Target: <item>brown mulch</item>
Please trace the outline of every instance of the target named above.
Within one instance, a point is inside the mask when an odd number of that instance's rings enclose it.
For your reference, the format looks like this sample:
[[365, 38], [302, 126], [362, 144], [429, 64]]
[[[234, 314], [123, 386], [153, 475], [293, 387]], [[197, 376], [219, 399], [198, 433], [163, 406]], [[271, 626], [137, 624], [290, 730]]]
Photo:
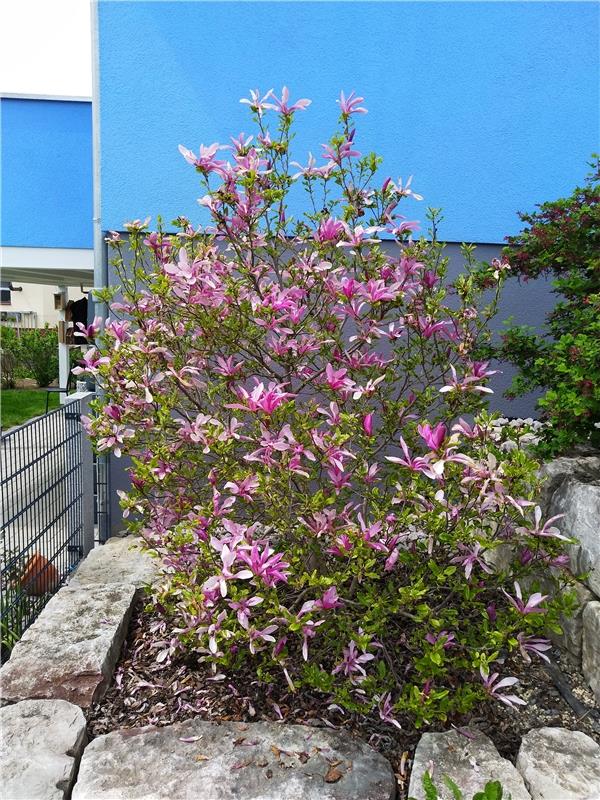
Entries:
[[[450, 722], [416, 730], [407, 720], [400, 719], [402, 730], [382, 722], [377, 715], [363, 718], [330, 706], [322, 694], [305, 690], [292, 693], [286, 683], [266, 684], [257, 680], [249, 668], [215, 680], [209, 667], [191, 660], [174, 660], [171, 664], [157, 663], [158, 643], [162, 637], [156, 630], [159, 619], [157, 615], [144, 611], [141, 600], [133, 614], [128, 635], [112, 682], [105, 697], [89, 711], [88, 733], [91, 738], [122, 728], [133, 728], [148, 725], [163, 726], [195, 717], [215, 721], [230, 720], [248, 722], [266, 720], [342, 729], [365, 740], [391, 762], [398, 781], [399, 799], [406, 799], [412, 754], [424, 730], [447, 730]], [[595, 705], [593, 695], [578, 671], [556, 651], [551, 654], [555, 663], [553, 671], [562, 685], [562, 695], [548, 670], [540, 661], [510, 671], [520, 678], [519, 695], [529, 703], [525, 708], [511, 709], [500, 703], [486, 703], [471, 716], [453, 722], [458, 729], [467, 726], [481, 730], [491, 738], [502, 755], [514, 762], [523, 735], [533, 728], [546, 726], [563, 727], [584, 732], [600, 742], [600, 713]], [[565, 701], [563, 694], [568, 695], [577, 712]]]

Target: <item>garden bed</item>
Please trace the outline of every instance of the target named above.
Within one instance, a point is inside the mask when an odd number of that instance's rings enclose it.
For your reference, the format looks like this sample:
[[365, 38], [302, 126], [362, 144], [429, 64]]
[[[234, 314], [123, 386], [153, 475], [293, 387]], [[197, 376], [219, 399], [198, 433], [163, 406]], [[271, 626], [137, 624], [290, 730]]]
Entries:
[[[397, 777], [400, 800], [406, 797], [413, 752], [425, 728], [416, 730], [407, 719], [399, 718], [401, 729], [383, 722], [375, 715], [363, 719], [329, 706], [325, 696], [303, 689], [293, 695], [283, 677], [279, 683], [269, 685], [257, 680], [249, 668], [215, 681], [208, 667], [189, 658], [166, 664], [157, 661], [157, 653], [163, 648], [160, 635], [153, 631], [161, 618], [143, 610], [143, 602], [139, 601], [133, 615], [128, 635], [109, 690], [102, 700], [90, 710], [88, 732], [91, 739], [117, 729], [142, 727], [147, 725], [164, 726], [195, 717], [212, 721], [238, 721], [247, 723], [267, 720], [336, 728], [362, 738], [389, 760]], [[539, 660], [528, 666], [516, 659], [510, 664], [511, 672], [520, 678], [520, 694], [529, 704], [520, 710], [509, 708], [495, 701], [481, 706], [476, 714], [433, 726], [426, 730], [439, 730], [467, 726], [481, 730], [491, 738], [501, 755], [514, 762], [523, 735], [532, 729], [547, 726], [583, 731], [600, 743], [600, 716], [592, 693], [579, 673], [557, 649], [551, 653], [555, 668], [563, 682], [561, 694], [548, 669]], [[562, 694], [571, 694], [571, 703], [579, 705], [576, 712]]]

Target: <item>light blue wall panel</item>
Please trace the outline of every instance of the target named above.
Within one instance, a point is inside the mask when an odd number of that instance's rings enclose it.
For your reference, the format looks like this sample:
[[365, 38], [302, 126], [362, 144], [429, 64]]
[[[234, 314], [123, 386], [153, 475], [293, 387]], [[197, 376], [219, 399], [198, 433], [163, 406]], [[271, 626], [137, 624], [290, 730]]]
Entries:
[[[588, 156], [599, 144], [598, 100], [599, 82], [598, 29], [599, 7], [596, 3], [410, 2], [101, 2], [99, 8], [101, 79], [102, 193], [103, 228], [121, 228], [123, 220], [161, 213], [168, 220], [183, 212], [200, 221], [196, 177], [177, 152], [179, 142], [193, 149], [250, 128], [248, 118], [239, 101], [250, 89], [290, 86], [293, 97], [309, 96], [314, 104], [299, 118], [295, 153], [302, 162], [309, 149], [317, 153], [337, 118], [336, 98], [340, 89], [364, 94], [370, 113], [359, 121], [358, 143], [363, 152], [376, 148], [385, 158], [385, 172], [395, 177], [415, 174], [413, 185], [429, 205], [444, 207], [446, 219], [441, 232], [446, 240], [496, 242], [519, 228], [515, 212], [567, 191], [585, 175]], [[424, 214], [407, 206], [408, 215]]]
[[1, 158], [1, 209], [0, 242], [3, 246], [64, 248], [91, 248], [93, 240], [92, 219], [93, 198], [92, 179], [92, 126], [91, 103], [3, 98], [0, 102], [1, 124], [0, 154]]

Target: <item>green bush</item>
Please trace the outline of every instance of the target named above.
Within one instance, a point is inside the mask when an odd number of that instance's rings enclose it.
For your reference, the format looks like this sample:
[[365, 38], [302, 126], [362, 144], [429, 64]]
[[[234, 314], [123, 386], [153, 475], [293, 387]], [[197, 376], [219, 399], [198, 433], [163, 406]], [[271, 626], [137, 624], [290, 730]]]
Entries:
[[18, 376], [18, 372], [20, 360], [20, 343], [16, 331], [12, 328], [8, 326], [0, 326], [0, 362], [1, 384], [3, 389], [10, 389], [15, 387], [15, 381]]
[[494, 351], [496, 357], [514, 364], [519, 369], [507, 396], [521, 395], [541, 388], [546, 391], [538, 403], [545, 419], [551, 423], [545, 431], [540, 453], [545, 456], [561, 452], [579, 443], [600, 444], [600, 164], [594, 155], [593, 170], [582, 187], [577, 187], [569, 197], [541, 204], [538, 211], [518, 215], [526, 226], [518, 235], [507, 238], [509, 245], [503, 253], [511, 265], [510, 274], [526, 280], [543, 276], [552, 276], [554, 291], [561, 299], [547, 317], [545, 328], [539, 332], [528, 326], [513, 326], [510, 319], [501, 346]]
[[39, 387], [46, 387], [58, 378], [59, 371], [58, 358], [58, 339], [57, 330], [46, 325], [44, 329], [32, 329], [20, 331], [19, 344], [20, 362], [27, 371], [28, 375], [34, 378]]

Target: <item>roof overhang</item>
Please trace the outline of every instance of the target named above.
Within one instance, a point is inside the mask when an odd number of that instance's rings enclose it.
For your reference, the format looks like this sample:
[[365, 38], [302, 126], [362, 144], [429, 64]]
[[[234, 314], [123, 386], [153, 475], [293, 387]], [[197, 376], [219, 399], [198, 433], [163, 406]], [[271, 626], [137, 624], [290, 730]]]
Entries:
[[85, 284], [88, 288], [93, 286], [94, 268], [94, 249], [78, 249], [11, 247], [0, 247], [0, 273], [2, 281], [8, 281], [59, 286], [73, 286]]

